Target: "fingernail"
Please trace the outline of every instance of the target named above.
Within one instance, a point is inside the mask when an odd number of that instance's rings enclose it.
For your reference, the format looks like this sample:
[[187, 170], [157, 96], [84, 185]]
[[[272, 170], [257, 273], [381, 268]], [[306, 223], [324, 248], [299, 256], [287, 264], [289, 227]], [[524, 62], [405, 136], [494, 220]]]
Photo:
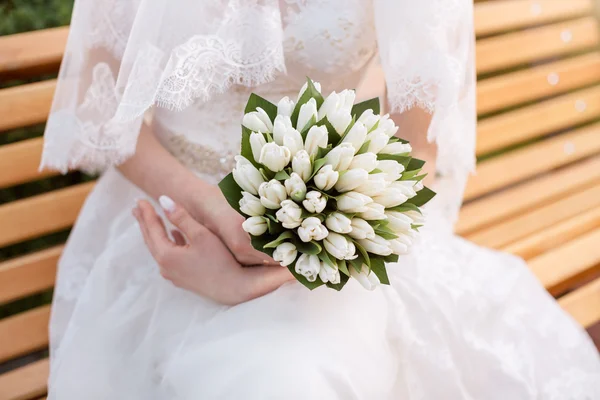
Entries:
[[174, 201], [169, 197], [164, 195], [163, 195], [159, 197], [159, 203], [162, 208], [167, 212], [172, 212], [174, 211], [176, 206]]

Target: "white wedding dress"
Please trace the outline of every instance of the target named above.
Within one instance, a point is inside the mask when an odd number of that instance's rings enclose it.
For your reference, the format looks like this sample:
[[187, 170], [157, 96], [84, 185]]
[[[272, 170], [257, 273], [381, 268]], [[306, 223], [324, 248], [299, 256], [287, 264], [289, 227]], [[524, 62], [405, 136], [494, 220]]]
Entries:
[[[473, 245], [451, 233], [467, 174], [473, 165], [475, 136], [472, 7], [469, 0], [239, 0], [78, 0], [54, 106], [48, 125], [43, 165], [64, 170], [71, 166], [105, 170], [83, 208], [60, 262], [51, 323], [51, 370], [49, 400], [329, 399], [484, 400], [600, 400], [600, 359], [586, 332], [561, 310], [519, 258]], [[324, 288], [310, 292], [298, 283], [288, 283], [271, 294], [234, 307], [224, 306], [177, 288], [161, 277], [130, 212], [137, 198], [146, 196], [112, 166], [133, 154], [140, 124], [150, 105], [154, 131], [169, 151], [201, 177], [215, 183], [232, 169], [232, 158], [238, 151], [242, 110], [252, 90], [274, 102], [285, 95], [294, 97], [307, 75], [323, 84], [323, 93], [357, 86], [369, 62], [379, 55], [385, 72], [391, 108], [400, 112], [416, 104], [435, 112], [430, 135], [439, 145], [439, 196], [427, 207], [428, 221], [411, 253], [388, 267], [392, 284], [369, 293], [353, 280], [340, 293]]]

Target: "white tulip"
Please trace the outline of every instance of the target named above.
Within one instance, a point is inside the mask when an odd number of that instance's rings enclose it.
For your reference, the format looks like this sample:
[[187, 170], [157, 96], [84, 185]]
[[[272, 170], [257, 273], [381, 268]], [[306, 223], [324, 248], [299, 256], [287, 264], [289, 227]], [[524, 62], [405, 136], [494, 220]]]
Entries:
[[263, 217], [259, 216], [253, 216], [242, 222], [242, 229], [251, 235], [255, 236], [259, 236], [265, 233], [268, 228], [267, 219]]
[[335, 186], [336, 190], [341, 193], [351, 191], [355, 189], [368, 181], [369, 175], [367, 171], [362, 169], [353, 169], [346, 171], [342, 172]]
[[360, 185], [355, 188], [355, 191], [371, 197], [378, 195], [384, 191], [388, 187], [389, 183], [385, 179], [385, 173], [378, 173], [376, 174], [369, 174], [366, 182], [362, 182]]
[[424, 215], [416, 211], [411, 210], [404, 213], [407, 216], [412, 219], [413, 223], [419, 225], [424, 223], [425, 222], [425, 218]]
[[270, 118], [266, 112], [261, 108], [257, 107], [256, 111], [248, 112], [250, 113], [245, 114], [242, 121], [242, 125], [254, 132], [273, 132], [273, 124]]
[[327, 202], [326, 198], [318, 191], [311, 191], [306, 194], [306, 198], [302, 203], [304, 207], [308, 212], [313, 213], [321, 213], [325, 209]]
[[392, 254], [392, 250], [390, 245], [388, 241], [380, 236], [376, 235], [374, 238], [370, 238], [358, 240], [358, 243], [363, 246], [366, 251], [377, 255], [386, 256]]
[[352, 121], [352, 117], [351, 113], [343, 110], [338, 110], [328, 116], [328, 120], [335, 130], [341, 135], [344, 133]]
[[263, 134], [259, 132], [252, 132], [250, 136], [250, 143], [253, 156], [254, 160], [258, 162], [260, 159], [261, 151], [263, 147], [266, 143], [266, 140]]
[[360, 213], [360, 217], [366, 220], [379, 220], [386, 219], [385, 212], [385, 207], [382, 205], [374, 202], [366, 205], [366, 210]]
[[395, 181], [399, 179], [402, 175], [405, 169], [403, 165], [394, 160], [379, 160], [378, 163], [377, 168], [381, 170], [385, 175], [385, 179], [389, 182]]
[[323, 244], [328, 253], [337, 259], [342, 260], [351, 260], [357, 258], [356, 249], [354, 244], [344, 236], [336, 233], [330, 232], [323, 242]]
[[271, 181], [262, 183], [259, 188], [259, 192], [261, 204], [265, 207], [269, 209], [280, 209], [282, 201], [286, 200], [287, 194], [285, 187], [278, 181], [273, 179]]
[[414, 189], [414, 190], [418, 192], [419, 191], [423, 189], [424, 187], [423, 181], [421, 181], [423, 180], [419, 181], [415, 184]]
[[349, 232], [349, 236], [355, 239], [364, 239], [371, 238], [371, 239], [375, 237], [375, 233], [373, 227], [366, 221], [360, 218], [354, 217], [351, 221], [351, 231]]
[[273, 139], [277, 144], [281, 146], [284, 144], [283, 139], [285, 135], [288, 131], [295, 130], [292, 124], [291, 120], [289, 116], [278, 115], [275, 119], [274, 124], [273, 135]]
[[395, 125], [394, 121], [389, 118], [389, 114], [383, 115], [380, 119], [377, 129], [382, 131], [389, 137], [391, 137], [395, 135], [399, 128]]
[[327, 229], [321, 222], [319, 218], [313, 217], [309, 217], [304, 220], [301, 225], [298, 229], [297, 233], [300, 238], [303, 242], [309, 242], [313, 240], [319, 241], [325, 239], [329, 234]]
[[352, 90], [344, 90], [338, 94], [334, 91], [325, 99], [318, 112], [318, 121], [326, 117], [331, 124], [336, 130], [340, 134], [344, 133], [346, 129], [352, 120], [351, 111], [355, 97], [355, 92]]
[[386, 133], [378, 128], [372, 132], [368, 134], [366, 140], [370, 142], [368, 149], [369, 152], [378, 153], [384, 148], [388, 145], [389, 139]]
[[370, 131], [380, 119], [380, 116], [374, 114], [372, 109], [366, 109], [361, 115], [356, 122], [360, 122], [366, 126], [368, 131]]
[[383, 149], [378, 152], [381, 154], [401, 154], [408, 153], [412, 152], [412, 148], [410, 144], [406, 143], [398, 142], [394, 142], [396, 143], [390, 143], [386, 145]]
[[243, 190], [257, 196], [259, 187], [264, 181], [264, 179], [258, 169], [249, 161], [244, 157], [239, 155], [235, 157], [236, 165], [233, 171], [233, 177], [236, 182]]
[[400, 232], [407, 231], [411, 230], [411, 225], [413, 221], [410, 217], [401, 212], [395, 211], [386, 211], [386, 215], [389, 222], [388, 227], [395, 232]]
[[409, 250], [409, 246], [407, 244], [400, 240], [396, 239], [388, 240], [391, 247], [393, 254], [402, 255], [407, 254]]
[[[298, 99], [299, 100], [302, 96], [306, 90], [308, 86], [308, 85], [307, 81], [302, 87], [299, 92]], [[319, 82], [313, 81], [313, 84], [319, 93], [321, 93], [321, 85]]]
[[303, 276], [310, 282], [314, 282], [316, 279], [320, 271], [321, 263], [319, 259], [316, 255], [301, 254], [297, 261], [295, 265], [295, 270], [298, 274]]
[[347, 192], [337, 197], [337, 206], [338, 210], [343, 212], [350, 213], [355, 213], [364, 212], [370, 209], [366, 206], [374, 201], [369, 197], [357, 192]]
[[304, 200], [307, 192], [307, 188], [305, 183], [302, 179], [299, 174], [293, 172], [289, 178], [285, 180], [285, 187], [289, 196], [290, 197], [297, 202]]
[[319, 147], [326, 148], [328, 143], [328, 134], [326, 126], [312, 126], [309, 130], [307, 134], [305, 142], [304, 147], [308, 154], [312, 156], [317, 154]]
[[355, 149], [355, 153], [359, 151], [359, 150], [365, 142], [367, 135], [367, 129], [365, 125], [357, 121], [352, 127], [348, 133], [343, 140], [343, 143], [351, 143]]
[[415, 181], [394, 181], [389, 184], [389, 187], [400, 191], [409, 199], [413, 197], [417, 194], [414, 188], [416, 183]]
[[290, 100], [288, 96], [286, 96], [281, 99], [277, 105], [277, 114], [283, 116], [291, 117], [292, 114], [295, 106], [294, 100]]
[[320, 169], [314, 177], [314, 182], [316, 186], [320, 189], [324, 191], [330, 190], [335, 185], [338, 180], [339, 176], [339, 172], [333, 170], [332, 165], [325, 165]]
[[403, 194], [403, 191], [397, 188], [391, 187], [387, 187], [383, 192], [378, 195], [373, 197], [374, 201], [379, 204], [386, 208], [390, 208], [395, 207], [402, 204], [408, 200], [407, 196]]
[[299, 131], [303, 131], [307, 124], [314, 118], [314, 122], [317, 122], [317, 104], [315, 99], [311, 98], [310, 100], [301, 106], [298, 116], [296, 127]]
[[292, 164], [292, 171], [297, 174], [301, 177], [303, 181], [307, 182], [312, 174], [312, 167], [309, 154], [304, 150], [299, 150], [294, 157], [293, 155]]
[[337, 284], [341, 282], [341, 278], [340, 273], [337, 266], [333, 267], [325, 262], [321, 262], [321, 268], [319, 274], [320, 279], [325, 283], [329, 282], [333, 284]]
[[342, 143], [331, 150], [325, 157], [326, 165], [331, 165], [334, 170], [339, 171], [343, 171], [347, 170], [351, 162], [352, 162], [355, 151], [355, 148], [349, 143]]
[[291, 158], [291, 154], [290, 150], [286, 147], [277, 145], [275, 142], [270, 142], [262, 147], [259, 162], [270, 170], [274, 172], [278, 172], [283, 170], [289, 163]]
[[325, 223], [327, 227], [330, 230], [334, 232], [344, 234], [352, 232], [351, 219], [342, 214], [337, 212], [333, 212], [327, 217]]
[[362, 265], [361, 272], [356, 271], [352, 266], [349, 271], [352, 278], [356, 279], [364, 288], [370, 291], [374, 290], [380, 283], [379, 279], [377, 277], [374, 273], [369, 270], [367, 265]]
[[285, 242], [277, 246], [273, 254], [273, 259], [279, 262], [281, 266], [287, 266], [293, 263], [295, 260], [298, 252], [295, 245], [289, 242]]
[[242, 198], [239, 202], [240, 210], [245, 214], [249, 216], [262, 216], [266, 212], [265, 208], [260, 201], [260, 199], [251, 194], [247, 192], [242, 192]]
[[276, 217], [279, 222], [281, 222], [282, 226], [287, 229], [293, 229], [301, 225], [302, 221], [302, 210], [296, 203], [291, 200], [285, 200], [281, 202], [281, 207], [276, 213]]
[[298, 151], [303, 150], [303, 142], [301, 134], [297, 130], [293, 129], [292, 130], [288, 130], [285, 134], [283, 138], [283, 146], [289, 149], [292, 158]]
[[319, 121], [328, 115], [333, 113], [333, 112], [337, 111], [338, 107], [339, 100], [339, 96], [334, 90], [325, 98], [321, 106], [318, 111], [318, 119]]
[[370, 172], [377, 168], [377, 154], [368, 152], [359, 155], [355, 155], [350, 164], [349, 168], [351, 169], [360, 168]]

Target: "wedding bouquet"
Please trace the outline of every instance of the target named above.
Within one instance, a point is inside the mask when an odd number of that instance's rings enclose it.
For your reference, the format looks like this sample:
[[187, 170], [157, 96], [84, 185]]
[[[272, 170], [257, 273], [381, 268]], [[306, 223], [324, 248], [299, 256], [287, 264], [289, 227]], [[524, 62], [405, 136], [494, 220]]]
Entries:
[[388, 115], [381, 116], [378, 98], [355, 104], [355, 91], [333, 92], [324, 99], [319, 84], [308, 79], [295, 102], [286, 96], [275, 105], [255, 94], [250, 95], [242, 122], [241, 155], [236, 156], [236, 167], [219, 185], [229, 204], [246, 218], [242, 228], [251, 235], [252, 245], [290, 269], [298, 281], [310, 289], [325, 285], [340, 291], [350, 278], [357, 279], [365, 288], [372, 289], [380, 283], [389, 284], [385, 263], [398, 261], [398, 255], [407, 253], [423, 220], [420, 208], [436, 194], [423, 186], [420, 172], [425, 162], [411, 157], [411, 146], [405, 141], [394, 136], [398, 129]]

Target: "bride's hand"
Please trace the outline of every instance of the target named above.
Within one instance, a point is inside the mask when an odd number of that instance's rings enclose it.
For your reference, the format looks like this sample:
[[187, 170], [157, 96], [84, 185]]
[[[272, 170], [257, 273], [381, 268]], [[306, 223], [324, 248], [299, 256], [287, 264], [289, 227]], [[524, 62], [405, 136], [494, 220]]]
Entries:
[[198, 222], [181, 206], [174, 204], [171, 210], [165, 210], [168, 219], [184, 234], [173, 232], [175, 243], [168, 238], [164, 224], [150, 203], [142, 200], [132, 212], [138, 221], [145, 241], [151, 253], [160, 266], [161, 274], [177, 286], [228, 305], [235, 305], [264, 295], [276, 289], [284, 283], [294, 278], [287, 269], [279, 266], [266, 266], [244, 267], [234, 258], [218, 237]]

